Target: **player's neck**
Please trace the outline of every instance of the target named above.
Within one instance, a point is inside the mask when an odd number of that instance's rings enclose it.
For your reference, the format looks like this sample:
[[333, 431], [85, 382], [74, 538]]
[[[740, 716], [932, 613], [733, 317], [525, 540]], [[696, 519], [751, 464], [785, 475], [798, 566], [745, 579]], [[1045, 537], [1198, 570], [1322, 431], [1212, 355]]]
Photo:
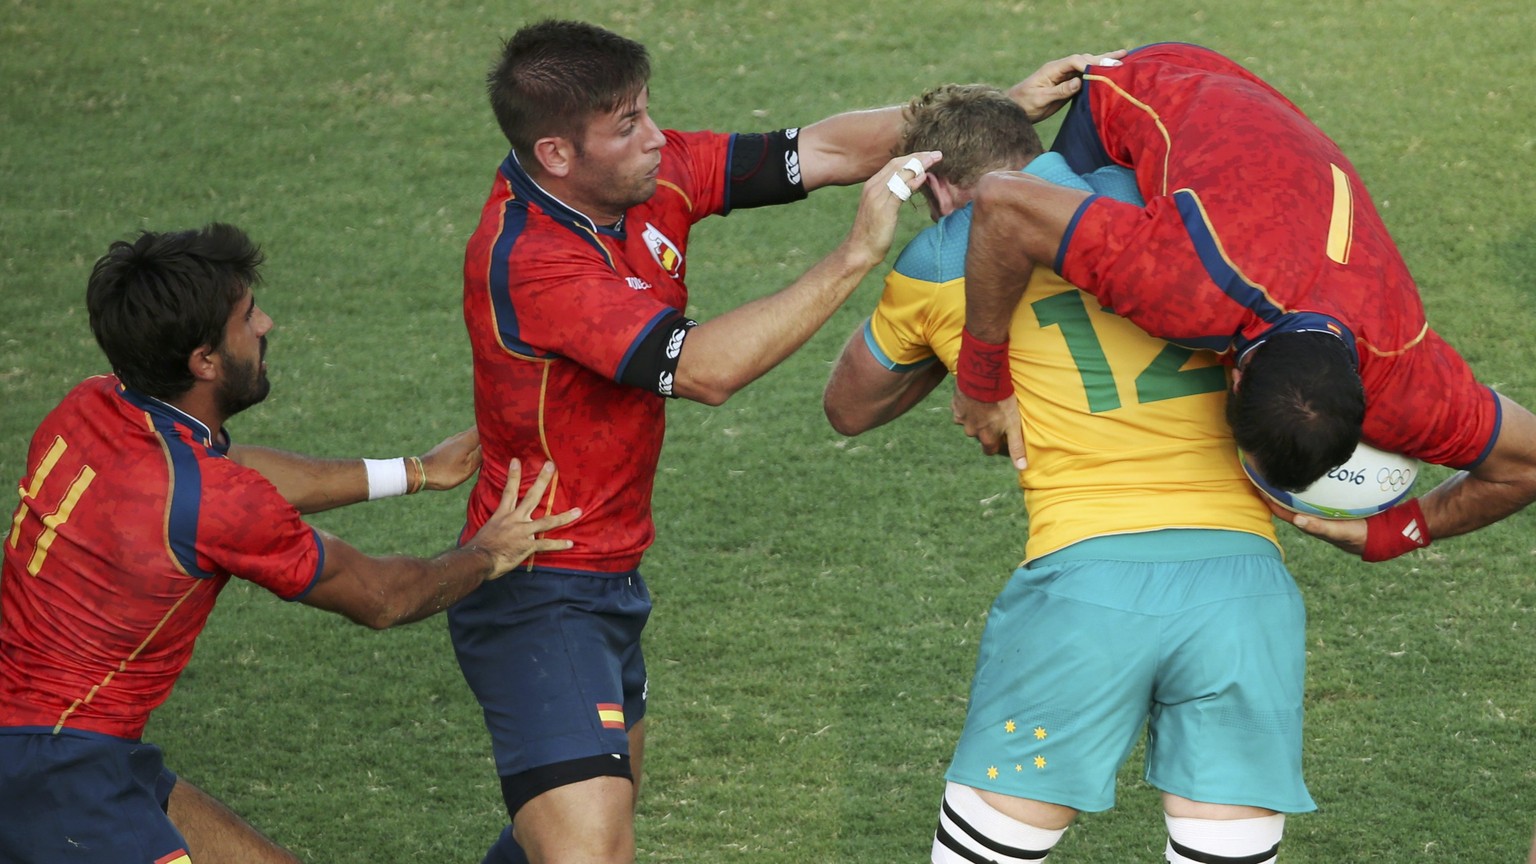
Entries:
[[220, 409], [212, 387], [202, 386], [204, 382], [197, 382], [189, 391], [174, 399], [166, 400], [168, 404], [187, 414], [205, 425], [215, 441], [222, 440], [222, 425], [228, 419]]

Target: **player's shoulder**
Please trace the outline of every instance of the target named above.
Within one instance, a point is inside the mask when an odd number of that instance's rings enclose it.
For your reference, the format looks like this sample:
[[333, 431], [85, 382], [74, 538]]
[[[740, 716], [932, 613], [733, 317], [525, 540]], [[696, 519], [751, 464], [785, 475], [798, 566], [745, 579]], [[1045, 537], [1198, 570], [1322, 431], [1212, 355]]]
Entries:
[[973, 209], [968, 205], [951, 213], [917, 234], [903, 249], [893, 267], [897, 273], [908, 278], [925, 282], [942, 283], [963, 278], [965, 260]]

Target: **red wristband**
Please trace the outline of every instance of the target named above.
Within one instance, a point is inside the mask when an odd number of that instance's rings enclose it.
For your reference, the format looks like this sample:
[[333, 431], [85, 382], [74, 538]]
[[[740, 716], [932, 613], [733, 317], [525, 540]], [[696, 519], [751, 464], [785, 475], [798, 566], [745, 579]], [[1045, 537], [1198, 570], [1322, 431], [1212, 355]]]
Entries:
[[1367, 537], [1362, 558], [1368, 562], [1385, 561], [1430, 544], [1431, 540], [1418, 498], [1414, 498], [1366, 519]]
[[1009, 343], [1006, 339], [998, 344], [985, 342], [973, 336], [969, 329], [963, 329], [959, 356], [956, 371], [956, 386], [964, 394], [977, 401], [995, 403], [1013, 397], [1014, 391], [1009, 362]]

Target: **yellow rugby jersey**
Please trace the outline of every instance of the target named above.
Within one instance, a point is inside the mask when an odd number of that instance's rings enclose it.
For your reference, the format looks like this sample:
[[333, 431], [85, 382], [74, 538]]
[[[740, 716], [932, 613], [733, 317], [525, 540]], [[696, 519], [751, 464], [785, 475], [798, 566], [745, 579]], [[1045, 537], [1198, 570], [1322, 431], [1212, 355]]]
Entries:
[[[1225, 416], [1226, 372], [1213, 353], [1193, 351], [1153, 338], [1042, 267], [1035, 271], [1013, 319], [1010, 334], [1012, 375], [1023, 423], [1028, 466], [1020, 475], [1029, 521], [1026, 561], [1091, 537], [1173, 528], [1225, 529], [1252, 533], [1276, 542], [1271, 515], [1242, 470]], [[963, 265], [971, 212], [967, 206], [919, 234], [904, 250], [886, 280], [882, 299], [865, 328], [866, 345], [887, 368], [902, 372], [938, 360], [953, 372], [964, 322]], [[1029, 170], [1056, 181], [1051, 174], [1032, 163]]]

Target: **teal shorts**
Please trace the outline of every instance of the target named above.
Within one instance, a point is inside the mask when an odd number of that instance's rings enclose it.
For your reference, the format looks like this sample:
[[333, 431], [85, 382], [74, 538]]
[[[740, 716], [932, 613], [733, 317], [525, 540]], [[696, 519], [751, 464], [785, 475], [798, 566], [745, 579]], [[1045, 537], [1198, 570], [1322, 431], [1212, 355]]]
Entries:
[[972, 687], [967, 719], [947, 779], [967, 786], [1092, 812], [1113, 807], [1117, 774], [1146, 728], [1146, 780], [1160, 790], [1196, 801], [1259, 807], [1292, 814], [1316, 809], [1302, 779], [1301, 764], [1306, 615], [1298, 589], [1271, 542], [1239, 532], [1183, 529], [1090, 539], [1043, 557], [1017, 570], [989, 612]]

